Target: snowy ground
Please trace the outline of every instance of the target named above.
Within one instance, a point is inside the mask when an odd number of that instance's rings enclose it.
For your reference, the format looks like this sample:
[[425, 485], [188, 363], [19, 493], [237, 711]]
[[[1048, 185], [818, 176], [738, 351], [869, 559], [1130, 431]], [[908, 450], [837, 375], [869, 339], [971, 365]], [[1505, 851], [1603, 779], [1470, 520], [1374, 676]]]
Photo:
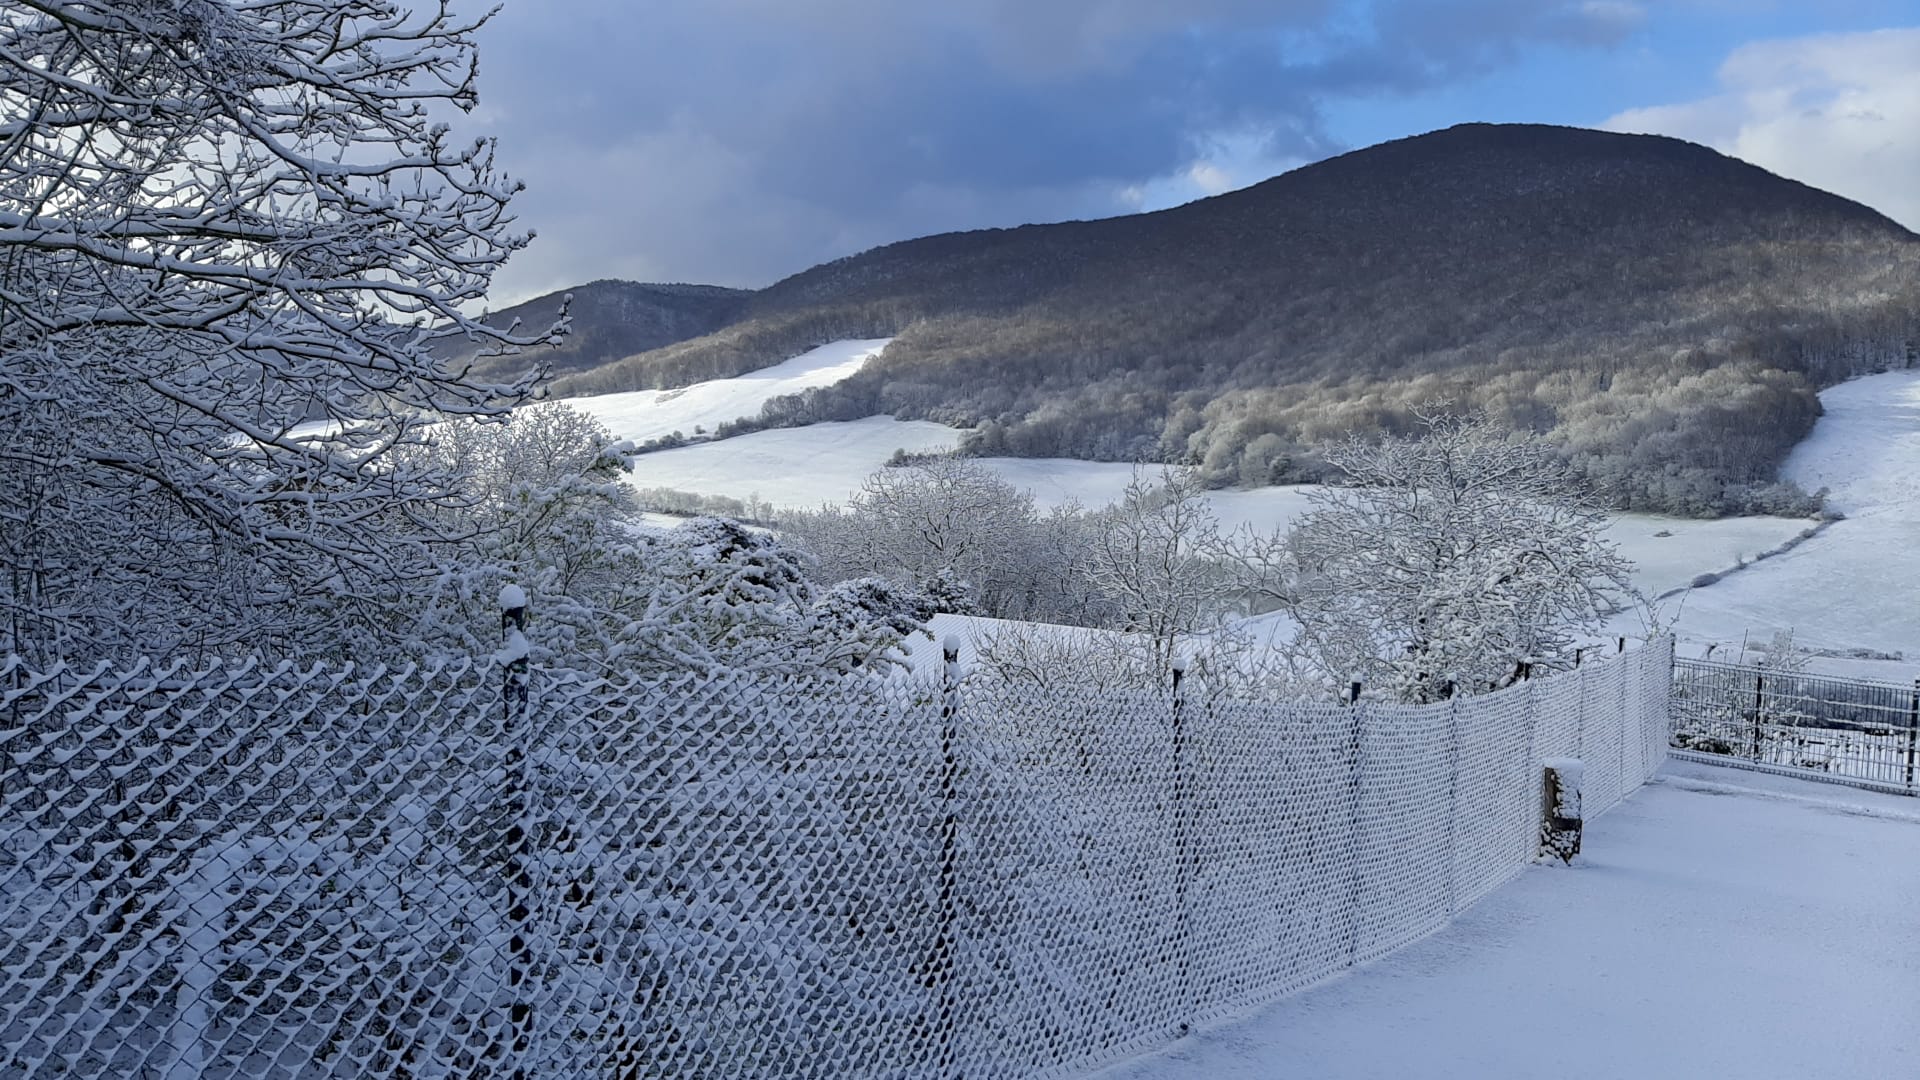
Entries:
[[[768, 430], [727, 439], [645, 454], [636, 459], [631, 481], [640, 488], [660, 487], [739, 499], [763, 499], [777, 507], [815, 508], [824, 503], [842, 503], [859, 488], [861, 481], [882, 466], [895, 449], [925, 451], [952, 448], [958, 435], [954, 429], [925, 421], [903, 422], [880, 416], [850, 422], [821, 423], [799, 428]], [[590, 409], [594, 398], [575, 403]], [[611, 428], [618, 437], [629, 437], [618, 427]]]
[[1588, 827], [1584, 853], [1571, 868], [1534, 866], [1434, 936], [1347, 975], [1100, 1074], [1102, 1080], [1254, 1080], [1280, 1076], [1335, 1080], [1648, 1080], [1671, 1077], [1813, 1080], [1920, 1076], [1920, 835], [1920, 801], [1706, 766], [1673, 763], [1650, 785]]

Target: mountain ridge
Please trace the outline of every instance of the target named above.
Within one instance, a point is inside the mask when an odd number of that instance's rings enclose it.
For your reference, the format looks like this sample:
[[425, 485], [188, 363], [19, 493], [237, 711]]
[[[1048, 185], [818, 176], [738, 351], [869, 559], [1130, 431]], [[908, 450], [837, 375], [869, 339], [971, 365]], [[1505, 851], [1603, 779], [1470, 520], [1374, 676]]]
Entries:
[[1696, 513], [1784, 508], [1773, 471], [1819, 412], [1815, 391], [1853, 372], [1914, 362], [1920, 338], [1920, 237], [1874, 210], [1682, 140], [1550, 126], [1470, 124], [1352, 151], [1222, 195], [1147, 214], [911, 238], [807, 269], [742, 298], [733, 319], [707, 334], [670, 343], [558, 380], [555, 392], [577, 394], [730, 376], [834, 338], [895, 336], [888, 351], [848, 382], [768, 404], [760, 426], [888, 413], [978, 428], [968, 446], [981, 453], [1196, 461], [1217, 484], [1315, 479], [1314, 445], [1347, 430], [1401, 430], [1421, 401], [1444, 398], [1553, 435], [1616, 505]]
[[[751, 295], [750, 291], [711, 285], [679, 283], [643, 283], [612, 279], [598, 279], [581, 285], [546, 293], [487, 314], [481, 321], [504, 328], [518, 321], [523, 330], [550, 326], [567, 300], [573, 329], [557, 347], [541, 348], [535, 356], [558, 377], [583, 372], [623, 358], [712, 333], [737, 318]], [[524, 353], [474, 360], [474, 375], [481, 378], [503, 377], [526, 367], [529, 357]], [[471, 352], [458, 352], [449, 358], [462, 362], [473, 360]]]

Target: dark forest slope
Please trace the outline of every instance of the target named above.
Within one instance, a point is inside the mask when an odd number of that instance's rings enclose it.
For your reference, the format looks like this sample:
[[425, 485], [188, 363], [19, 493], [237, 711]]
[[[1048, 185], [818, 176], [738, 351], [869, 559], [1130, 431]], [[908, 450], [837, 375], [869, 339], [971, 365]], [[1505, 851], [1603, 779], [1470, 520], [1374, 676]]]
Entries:
[[[740, 318], [752, 293], [708, 285], [644, 284], [613, 280], [602, 280], [536, 298], [490, 315], [483, 321], [503, 328], [519, 318], [523, 333], [550, 326], [565, 296], [573, 296], [569, 311], [572, 329], [559, 347], [539, 350], [538, 358], [549, 364], [556, 377], [595, 369], [622, 358], [711, 333]], [[482, 377], [511, 373], [527, 366], [526, 357], [492, 357], [475, 368]]]
[[1870, 209], [1681, 140], [1528, 125], [1467, 125], [1346, 154], [1229, 194], [1150, 215], [925, 237], [816, 267], [751, 296], [727, 327], [562, 380], [558, 393], [589, 393], [733, 375], [835, 337], [898, 335], [885, 354], [849, 383], [771, 404], [763, 423], [792, 423], [884, 413], [980, 426], [972, 447], [981, 453], [1196, 460], [1219, 482], [1259, 483], [1313, 476], [1312, 445], [1350, 429], [1400, 428], [1422, 400], [1444, 397], [1553, 434], [1619, 504], [1696, 513], [1744, 510], [1776, 499], [1764, 486], [1818, 413], [1815, 389], [1857, 371], [1912, 362], [1920, 346], [1920, 238]]

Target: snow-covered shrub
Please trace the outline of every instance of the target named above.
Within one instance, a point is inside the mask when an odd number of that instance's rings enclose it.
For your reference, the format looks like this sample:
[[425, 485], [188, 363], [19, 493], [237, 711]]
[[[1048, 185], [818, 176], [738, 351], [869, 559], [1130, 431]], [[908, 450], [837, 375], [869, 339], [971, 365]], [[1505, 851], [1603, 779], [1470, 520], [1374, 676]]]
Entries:
[[924, 577], [920, 581], [919, 590], [927, 599], [935, 613], [978, 615], [982, 613], [973, 596], [973, 589], [949, 566], [943, 566], [932, 574]]
[[589, 416], [561, 403], [522, 407], [503, 423], [438, 425], [424, 444], [409, 451], [459, 479], [463, 501], [441, 511], [437, 527], [463, 539], [442, 552], [443, 572], [403, 610], [410, 647], [425, 656], [483, 654], [497, 645], [499, 589], [510, 582], [527, 590], [530, 620], [526, 632], [537, 662], [554, 662], [609, 676], [650, 672], [745, 670], [803, 672], [883, 665], [893, 647], [931, 612], [915, 592], [876, 582], [852, 582], [824, 591], [813, 583], [809, 556], [767, 533], [724, 518], [693, 518], [667, 530], [638, 524], [634, 498], [623, 480], [632, 452]]
[[846, 505], [781, 513], [781, 531], [818, 558], [818, 575], [827, 582], [871, 576], [887, 577], [905, 586], [942, 590], [951, 603], [962, 603], [956, 590], [965, 591], [966, 603], [982, 614], [1084, 625], [1100, 622], [1107, 614], [1073, 569], [1083, 560], [1092, 536], [1084, 515], [1071, 506], [1040, 514], [1031, 498], [979, 463], [944, 455], [918, 456], [903, 464], [881, 469], [869, 477]]
[[1796, 642], [1793, 627], [1775, 630], [1767, 643], [1757, 646], [1755, 650], [1759, 655], [1758, 664], [1774, 671], [1784, 673], [1802, 671], [1811, 663], [1814, 653]]
[[1732, 744], [1725, 738], [1709, 731], [1685, 729], [1675, 730], [1670, 741], [1674, 747], [1705, 753], [1732, 755], [1736, 752]]

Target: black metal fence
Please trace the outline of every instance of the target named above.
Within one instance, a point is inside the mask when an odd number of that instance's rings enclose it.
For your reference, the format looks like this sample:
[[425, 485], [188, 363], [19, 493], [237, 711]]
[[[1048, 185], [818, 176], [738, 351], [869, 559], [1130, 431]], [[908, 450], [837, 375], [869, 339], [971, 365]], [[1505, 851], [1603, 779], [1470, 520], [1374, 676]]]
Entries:
[[1827, 676], [1796, 671], [1695, 660], [1675, 660], [1671, 702], [1672, 748], [1684, 754], [1707, 755], [1721, 763], [1796, 773], [1896, 793], [1920, 795], [1920, 685]]

